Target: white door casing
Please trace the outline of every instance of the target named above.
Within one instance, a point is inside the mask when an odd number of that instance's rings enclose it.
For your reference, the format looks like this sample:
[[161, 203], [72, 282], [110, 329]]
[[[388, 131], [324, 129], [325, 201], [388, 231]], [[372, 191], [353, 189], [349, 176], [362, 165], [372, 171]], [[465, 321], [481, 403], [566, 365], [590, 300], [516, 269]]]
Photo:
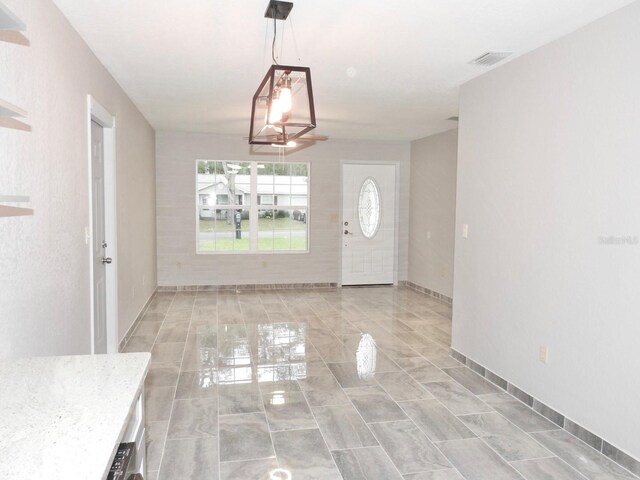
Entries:
[[395, 247], [396, 225], [395, 217], [396, 189], [396, 166], [387, 164], [343, 164], [342, 215], [341, 235], [342, 239], [342, 285], [393, 284], [395, 273]]
[[[115, 118], [88, 94], [87, 101], [89, 208], [89, 225], [86, 229], [85, 236], [89, 249], [90, 287], [90, 353], [118, 353], [117, 260], [116, 255], [117, 249], [116, 184], [116, 131]], [[102, 263], [102, 258], [111, 258], [111, 264]]]

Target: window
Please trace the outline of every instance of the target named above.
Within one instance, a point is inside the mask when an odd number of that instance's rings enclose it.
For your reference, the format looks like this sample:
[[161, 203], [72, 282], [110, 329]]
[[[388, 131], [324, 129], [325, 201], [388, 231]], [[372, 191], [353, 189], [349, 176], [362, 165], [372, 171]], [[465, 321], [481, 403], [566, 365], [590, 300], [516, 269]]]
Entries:
[[380, 199], [378, 186], [372, 178], [367, 178], [361, 187], [358, 203], [358, 211], [361, 230], [366, 239], [372, 239], [376, 234], [380, 224]]
[[309, 165], [305, 163], [234, 162], [227, 161], [197, 160], [197, 192], [198, 204], [197, 253], [231, 253], [304, 252], [308, 251]]

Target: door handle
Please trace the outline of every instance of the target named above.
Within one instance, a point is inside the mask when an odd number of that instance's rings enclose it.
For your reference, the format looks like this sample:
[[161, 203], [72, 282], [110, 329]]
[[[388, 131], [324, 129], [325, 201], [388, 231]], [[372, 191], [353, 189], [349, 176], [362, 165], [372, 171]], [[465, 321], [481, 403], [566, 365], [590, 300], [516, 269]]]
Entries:
[[347, 235], [352, 235], [354, 234], [348, 231], [349, 230], [344, 230], [344, 234]]
[[102, 263], [105, 264], [111, 264], [112, 262], [112, 258], [108, 257], [104, 257], [102, 260]]

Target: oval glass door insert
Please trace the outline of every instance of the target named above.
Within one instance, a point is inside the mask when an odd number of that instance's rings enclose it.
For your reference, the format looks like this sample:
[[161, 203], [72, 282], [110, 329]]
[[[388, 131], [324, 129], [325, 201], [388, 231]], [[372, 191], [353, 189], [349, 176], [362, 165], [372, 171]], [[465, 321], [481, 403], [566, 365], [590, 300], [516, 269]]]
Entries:
[[370, 239], [374, 237], [379, 229], [381, 217], [379, 187], [373, 178], [367, 178], [363, 183], [360, 190], [358, 202], [358, 211], [360, 228], [365, 238]]

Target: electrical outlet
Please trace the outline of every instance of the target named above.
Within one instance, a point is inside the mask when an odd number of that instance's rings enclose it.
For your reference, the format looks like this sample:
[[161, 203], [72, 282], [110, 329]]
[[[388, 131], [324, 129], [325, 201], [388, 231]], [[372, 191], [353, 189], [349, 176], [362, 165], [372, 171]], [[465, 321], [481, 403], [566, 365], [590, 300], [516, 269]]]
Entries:
[[549, 350], [547, 346], [540, 346], [539, 353], [539, 358], [540, 362], [547, 364], [548, 362]]
[[468, 238], [468, 224], [463, 224], [462, 227], [462, 237], [466, 239]]
[[431, 233], [429, 230], [427, 233], [427, 238], [428, 240], [431, 239]]

